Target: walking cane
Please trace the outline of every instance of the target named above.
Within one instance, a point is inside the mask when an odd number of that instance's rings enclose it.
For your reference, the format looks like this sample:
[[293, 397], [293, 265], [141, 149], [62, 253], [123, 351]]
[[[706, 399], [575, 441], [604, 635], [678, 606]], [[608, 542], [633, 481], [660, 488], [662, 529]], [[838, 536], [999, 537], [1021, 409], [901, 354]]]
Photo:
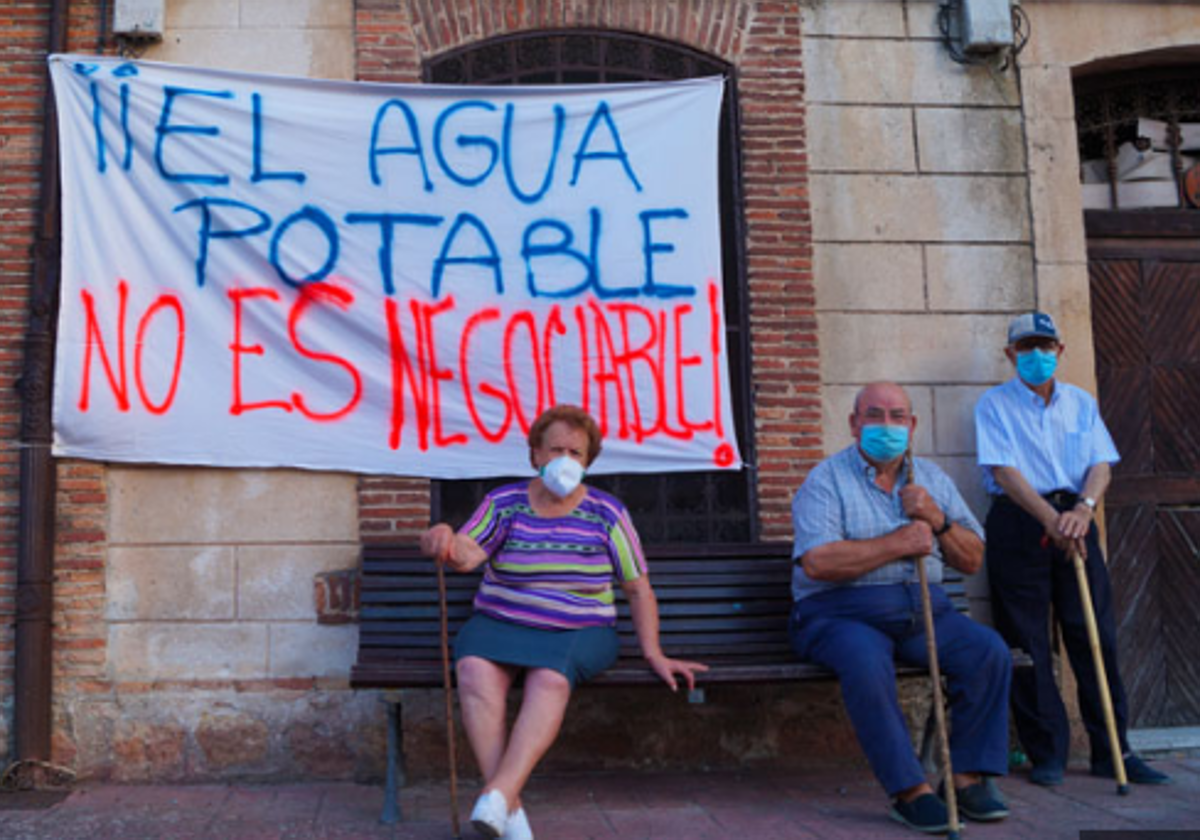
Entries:
[[457, 794], [456, 732], [453, 709], [454, 705], [453, 686], [451, 676], [448, 630], [448, 617], [447, 590], [445, 576], [445, 555], [436, 562], [437, 569], [440, 618], [440, 635], [444, 690], [450, 789], [450, 805], [452, 829], [455, 840], [461, 840]]
[[[930, 673], [933, 691], [932, 702], [939, 742], [939, 750], [944, 776], [945, 799], [948, 812], [949, 826], [948, 837], [952, 840], [958, 840], [960, 827], [957, 800], [950, 755], [936, 640], [928, 578], [923, 557], [916, 557], [916, 563], [921, 592], [923, 613]], [[910, 487], [914, 482], [914, 463], [911, 447], [905, 454], [906, 479]]]
[[1110, 687], [1101, 650], [1098, 630], [1083, 557], [1076, 546], [1072, 546], [1070, 552], [1077, 578], [1084, 617], [1098, 683], [1102, 709], [1109, 740], [1119, 795], [1128, 795], [1129, 788], [1112, 705]]

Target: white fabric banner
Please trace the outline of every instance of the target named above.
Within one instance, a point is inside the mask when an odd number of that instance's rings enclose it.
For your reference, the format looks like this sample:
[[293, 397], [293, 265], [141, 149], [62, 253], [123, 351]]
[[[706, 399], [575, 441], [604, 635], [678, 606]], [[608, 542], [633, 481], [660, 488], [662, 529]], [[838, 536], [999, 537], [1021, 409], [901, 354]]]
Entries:
[[94, 56], [51, 56], [61, 147], [63, 215], [62, 289], [54, 391], [55, 455], [106, 460], [228, 466], [278, 466], [451, 478], [522, 473], [528, 466], [526, 431], [540, 410], [558, 403], [578, 404], [596, 416], [607, 436], [595, 473], [738, 469], [724, 339], [717, 173], [720, 78], [657, 84], [490, 88], [346, 83], [248, 74]]

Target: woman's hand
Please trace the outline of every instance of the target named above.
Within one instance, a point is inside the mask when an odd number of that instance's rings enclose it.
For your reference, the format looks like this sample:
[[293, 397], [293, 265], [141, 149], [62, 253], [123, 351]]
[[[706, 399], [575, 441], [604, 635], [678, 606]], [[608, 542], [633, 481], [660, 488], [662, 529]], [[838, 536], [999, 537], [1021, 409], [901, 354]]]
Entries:
[[655, 672], [670, 688], [673, 692], [678, 690], [678, 682], [675, 675], [683, 677], [689, 691], [694, 690], [695, 686], [695, 675], [709, 670], [708, 666], [696, 662], [673, 659], [661, 654], [646, 656], [647, 661]]
[[447, 523], [440, 523], [432, 527], [422, 534], [420, 538], [420, 548], [423, 554], [436, 560], [442, 560], [451, 553], [455, 535], [453, 530]]
[[694, 662], [673, 659], [664, 655], [661, 650], [659, 636], [659, 618], [657, 601], [646, 575], [623, 583], [622, 588], [628, 599], [633, 623], [646, 660], [658, 676], [674, 691], [678, 690], [677, 675], [683, 678], [689, 690], [695, 688], [695, 674], [707, 671], [709, 666]]
[[471, 538], [457, 534], [448, 524], [441, 523], [432, 527], [422, 534], [420, 541], [421, 552], [457, 572], [468, 572], [474, 570], [487, 559], [486, 553]]

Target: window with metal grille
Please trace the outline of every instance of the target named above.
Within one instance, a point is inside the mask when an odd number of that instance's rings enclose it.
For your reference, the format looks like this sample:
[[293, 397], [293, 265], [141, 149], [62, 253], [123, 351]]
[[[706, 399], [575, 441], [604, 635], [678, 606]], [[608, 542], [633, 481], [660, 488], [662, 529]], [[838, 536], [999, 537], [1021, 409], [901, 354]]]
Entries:
[[[610, 83], [669, 80], [718, 75], [726, 77], [726, 92], [720, 124], [720, 185], [726, 337], [737, 434], [744, 462], [754, 463], [749, 347], [736, 82], [733, 66], [682, 45], [631, 33], [575, 29], [506, 35], [445, 53], [424, 62], [424, 78], [429, 83], [493, 85]], [[756, 495], [750, 470], [662, 474], [627, 474], [589, 478], [589, 483], [614, 494], [628, 506], [643, 542], [650, 544], [752, 543], [757, 537]], [[481, 481], [435, 481], [432, 501], [435, 520], [459, 524], [469, 516], [487, 490], [512, 478]]]
[[1081, 78], [1075, 81], [1076, 112], [1084, 205], [1086, 210], [1200, 209], [1200, 67], [1180, 66], [1145, 70], [1126, 70]]

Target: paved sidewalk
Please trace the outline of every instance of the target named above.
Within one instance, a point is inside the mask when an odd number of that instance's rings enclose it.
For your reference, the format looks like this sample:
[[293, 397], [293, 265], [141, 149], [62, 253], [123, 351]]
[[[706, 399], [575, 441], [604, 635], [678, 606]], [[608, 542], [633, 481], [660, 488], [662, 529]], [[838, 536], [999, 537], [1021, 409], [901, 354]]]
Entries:
[[[919, 836], [887, 819], [884, 797], [867, 771], [837, 769], [800, 772], [692, 773], [631, 773], [535, 777], [524, 800], [539, 840], [583, 840], [587, 838], [657, 838], [675, 840], [793, 840], [800, 838], [915, 838]], [[282, 785], [84, 786], [50, 809], [20, 808], [20, 799], [0, 800], [0, 839], [11, 840], [185, 840], [202, 837], [229, 840], [320, 840], [338, 838], [411, 838], [415, 840], [450, 840], [445, 786], [425, 784], [405, 788], [401, 798], [406, 820], [395, 827], [378, 824], [382, 789], [347, 783], [307, 783]], [[1200, 839], [1200, 757], [1157, 761], [1176, 783], [1160, 788], [1135, 787], [1129, 796], [1117, 797], [1114, 784], [1073, 770], [1061, 788], [1037, 788], [1018, 776], [1001, 781], [1013, 815], [1002, 823], [965, 825], [962, 836], [982, 840], [1078, 840], [1080, 830], [1192, 830], [1171, 840]], [[465, 819], [476, 789], [468, 784], [460, 795], [465, 838], [475, 837]]]

